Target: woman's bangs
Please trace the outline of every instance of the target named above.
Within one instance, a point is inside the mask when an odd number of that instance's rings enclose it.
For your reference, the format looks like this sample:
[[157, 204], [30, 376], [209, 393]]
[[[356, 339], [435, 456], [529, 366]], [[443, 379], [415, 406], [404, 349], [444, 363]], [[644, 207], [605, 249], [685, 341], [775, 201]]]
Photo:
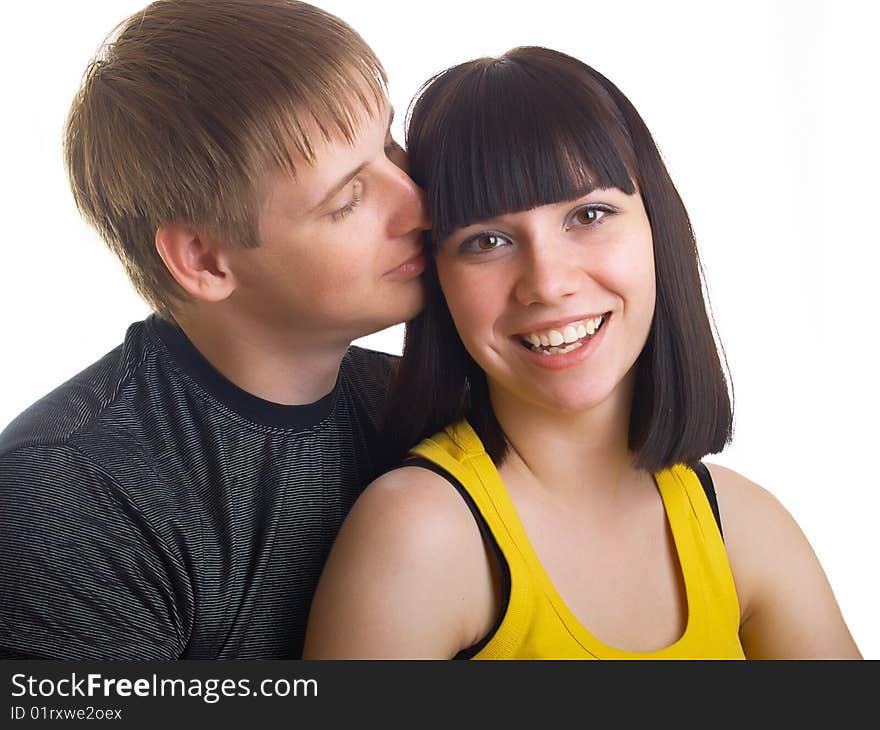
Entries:
[[[626, 128], [613, 107], [590, 88], [569, 79], [560, 79], [559, 85], [539, 84], [522, 65], [502, 61], [473, 80], [477, 83], [460, 85], [443, 112], [445, 132], [441, 141], [444, 153], [436, 155], [426, 191], [432, 215], [435, 241], [442, 240], [455, 229], [493, 217], [578, 198], [597, 188], [617, 187], [628, 194], [634, 193], [634, 157]], [[480, 83], [492, 75], [491, 84]]]

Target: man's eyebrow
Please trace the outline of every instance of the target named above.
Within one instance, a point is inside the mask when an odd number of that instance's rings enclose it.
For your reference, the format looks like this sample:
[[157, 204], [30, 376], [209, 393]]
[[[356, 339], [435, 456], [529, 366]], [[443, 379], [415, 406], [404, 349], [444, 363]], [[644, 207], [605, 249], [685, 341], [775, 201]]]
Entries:
[[[339, 192], [355, 177], [363, 170], [367, 163], [363, 163], [342, 177], [339, 182], [332, 187], [323, 198], [312, 210], [317, 210], [322, 207]], [[391, 107], [389, 116], [388, 129], [389, 131], [394, 119], [394, 108]]]

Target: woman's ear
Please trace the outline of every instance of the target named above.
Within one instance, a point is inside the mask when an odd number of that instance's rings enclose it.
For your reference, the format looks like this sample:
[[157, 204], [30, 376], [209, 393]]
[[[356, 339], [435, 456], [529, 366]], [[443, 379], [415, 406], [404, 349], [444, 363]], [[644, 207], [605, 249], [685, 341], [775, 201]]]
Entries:
[[208, 238], [185, 226], [173, 225], [164, 225], [157, 230], [155, 241], [157, 251], [175, 280], [194, 298], [202, 301], [215, 302], [223, 300], [230, 296], [236, 287], [235, 278], [228, 264], [225, 249], [220, 243]]

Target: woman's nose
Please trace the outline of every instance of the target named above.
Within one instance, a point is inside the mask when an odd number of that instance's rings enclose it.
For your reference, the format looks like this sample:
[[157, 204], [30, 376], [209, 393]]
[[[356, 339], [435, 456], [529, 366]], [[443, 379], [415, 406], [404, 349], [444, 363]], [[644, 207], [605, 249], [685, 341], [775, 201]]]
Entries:
[[580, 269], [578, 262], [572, 260], [571, 251], [557, 241], [543, 240], [528, 247], [528, 254], [522, 258], [522, 266], [515, 290], [515, 295], [518, 301], [525, 306], [536, 304], [552, 305], [560, 302], [577, 291]]

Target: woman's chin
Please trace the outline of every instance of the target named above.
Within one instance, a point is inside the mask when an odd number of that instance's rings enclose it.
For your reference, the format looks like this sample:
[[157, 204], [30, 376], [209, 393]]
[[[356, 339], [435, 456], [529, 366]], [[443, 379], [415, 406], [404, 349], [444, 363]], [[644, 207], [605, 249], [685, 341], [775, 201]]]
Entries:
[[608, 402], [616, 389], [610, 384], [600, 387], [581, 386], [576, 388], [543, 389], [529, 392], [520, 390], [518, 400], [538, 407], [546, 411], [563, 415], [575, 416], [588, 413], [595, 410]]

